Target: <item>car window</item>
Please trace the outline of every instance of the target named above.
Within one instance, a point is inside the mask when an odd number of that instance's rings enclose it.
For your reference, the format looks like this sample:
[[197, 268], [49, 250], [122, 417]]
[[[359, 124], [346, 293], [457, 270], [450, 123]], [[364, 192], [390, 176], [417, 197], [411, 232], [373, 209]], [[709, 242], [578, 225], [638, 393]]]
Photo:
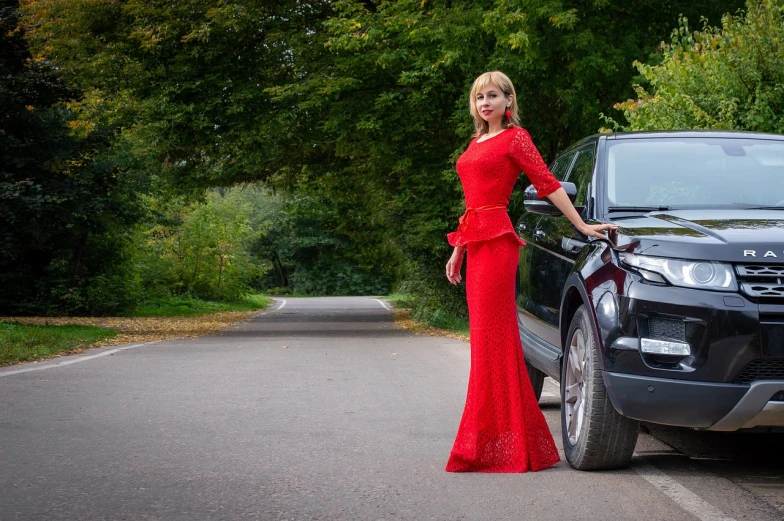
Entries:
[[560, 181], [564, 180], [566, 174], [576, 153], [577, 152], [573, 152], [557, 159], [550, 168], [551, 173]]
[[607, 197], [610, 206], [632, 206], [651, 207], [666, 206], [713, 207], [730, 205], [742, 207], [754, 205], [784, 207], [784, 143], [778, 140], [722, 137], [700, 137], [688, 138], [668, 137], [666, 138], [621, 140], [609, 144], [607, 158]]
[[576, 185], [577, 190], [577, 194], [574, 205], [586, 205], [586, 198], [587, 190], [592, 178], [595, 155], [594, 147], [591, 147], [580, 150], [569, 175], [568, 180]]

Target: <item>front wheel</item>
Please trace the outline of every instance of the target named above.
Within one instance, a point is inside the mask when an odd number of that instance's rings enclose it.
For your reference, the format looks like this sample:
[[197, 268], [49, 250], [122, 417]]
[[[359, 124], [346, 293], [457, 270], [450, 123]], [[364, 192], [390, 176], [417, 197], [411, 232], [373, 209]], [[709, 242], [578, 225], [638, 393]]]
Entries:
[[568, 331], [561, 373], [561, 416], [563, 443], [566, 460], [577, 470], [613, 469], [626, 466], [631, 461], [638, 435], [638, 422], [620, 415], [612, 405], [603, 382], [597, 340], [589, 321], [589, 316], [585, 306], [580, 306], [573, 317]]

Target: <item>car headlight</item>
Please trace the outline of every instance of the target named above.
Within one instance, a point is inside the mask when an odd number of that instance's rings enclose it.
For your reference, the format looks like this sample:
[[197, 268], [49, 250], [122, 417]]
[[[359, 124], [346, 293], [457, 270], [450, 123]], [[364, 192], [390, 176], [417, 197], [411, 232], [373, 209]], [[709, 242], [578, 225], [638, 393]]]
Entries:
[[724, 263], [712, 261], [689, 261], [635, 254], [623, 252], [619, 254], [622, 263], [639, 271], [641, 275], [649, 281], [662, 283], [666, 281], [677, 286], [724, 291], [733, 291], [738, 289], [732, 267]]

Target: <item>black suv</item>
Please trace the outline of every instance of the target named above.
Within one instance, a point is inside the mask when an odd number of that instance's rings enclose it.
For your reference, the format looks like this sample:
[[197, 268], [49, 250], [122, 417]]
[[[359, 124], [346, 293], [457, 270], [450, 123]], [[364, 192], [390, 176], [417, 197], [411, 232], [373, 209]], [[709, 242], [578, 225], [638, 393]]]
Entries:
[[563, 152], [550, 167], [588, 223], [609, 222], [620, 226], [603, 241], [580, 235], [549, 201], [539, 198], [533, 185], [525, 190], [525, 212], [517, 224], [517, 232], [529, 245], [520, 251], [517, 306], [521, 336], [531, 380], [539, 398], [545, 375], [560, 381], [563, 443], [568, 462], [577, 469], [598, 469], [624, 466], [632, 459], [640, 421], [721, 431], [784, 426], [784, 136], [742, 132], [683, 131], [595, 135], [582, 140]]

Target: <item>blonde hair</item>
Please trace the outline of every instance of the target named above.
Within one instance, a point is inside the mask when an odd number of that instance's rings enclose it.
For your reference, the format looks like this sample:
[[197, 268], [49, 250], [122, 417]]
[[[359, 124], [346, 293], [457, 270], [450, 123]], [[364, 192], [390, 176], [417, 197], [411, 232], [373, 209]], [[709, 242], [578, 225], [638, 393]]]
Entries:
[[475, 130], [474, 137], [479, 137], [489, 132], [489, 125], [486, 121], [482, 119], [476, 107], [476, 99], [477, 93], [489, 84], [493, 84], [501, 89], [508, 100], [511, 96], [512, 103], [508, 109], [511, 114], [511, 118], [508, 118], [504, 115], [501, 122], [503, 128], [508, 128], [512, 126], [520, 126], [520, 121], [518, 115], [518, 111], [517, 98], [514, 87], [509, 77], [499, 71], [490, 71], [484, 73], [477, 77], [472, 86], [469, 96], [469, 104], [470, 112], [473, 118]]

